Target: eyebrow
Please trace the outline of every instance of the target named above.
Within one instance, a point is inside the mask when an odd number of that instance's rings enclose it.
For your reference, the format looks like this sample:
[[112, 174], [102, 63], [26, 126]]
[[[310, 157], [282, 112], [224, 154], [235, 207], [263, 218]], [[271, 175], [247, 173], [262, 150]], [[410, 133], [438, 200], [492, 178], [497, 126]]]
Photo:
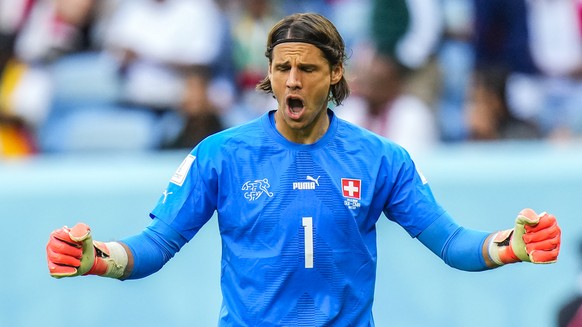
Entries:
[[[298, 66], [301, 69], [316, 69], [320, 66], [318, 64], [310, 63], [299, 63]], [[275, 68], [279, 68], [290, 67], [291, 65], [292, 64], [288, 61], [283, 61], [285, 62], [273, 63]]]
[[315, 69], [319, 68], [319, 65], [315, 64], [307, 63], [303, 64], [298, 64], [299, 68], [304, 69]]
[[273, 65], [276, 67], [281, 67], [290, 66], [290, 62], [289, 61], [286, 61], [282, 62], [273, 62]]

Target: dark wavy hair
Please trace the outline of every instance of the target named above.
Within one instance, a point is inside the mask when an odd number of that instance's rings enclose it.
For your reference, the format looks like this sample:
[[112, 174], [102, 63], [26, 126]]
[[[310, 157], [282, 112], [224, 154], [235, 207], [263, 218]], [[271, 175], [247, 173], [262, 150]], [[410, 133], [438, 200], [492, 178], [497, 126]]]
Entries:
[[[319, 48], [323, 53], [331, 68], [337, 65], [345, 62], [347, 58], [344, 41], [334, 25], [326, 18], [320, 14], [312, 13], [300, 13], [287, 16], [274, 25], [269, 34], [267, 40], [265, 55], [268, 59], [270, 65], [272, 61], [273, 48], [278, 44], [286, 42], [303, 42], [312, 44]], [[330, 92], [329, 101], [333, 101], [336, 105], [340, 105], [350, 92], [347, 81], [343, 75], [341, 79], [336, 85], [331, 85]], [[265, 91], [267, 93], [273, 93], [270, 79], [267, 75], [256, 87], [259, 90]]]

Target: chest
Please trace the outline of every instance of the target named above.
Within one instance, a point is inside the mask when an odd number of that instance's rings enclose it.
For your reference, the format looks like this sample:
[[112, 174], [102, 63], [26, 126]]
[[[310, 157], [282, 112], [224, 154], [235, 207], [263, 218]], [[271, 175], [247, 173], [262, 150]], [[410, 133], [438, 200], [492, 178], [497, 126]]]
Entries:
[[301, 228], [302, 218], [311, 217], [315, 227], [326, 228], [330, 225], [367, 225], [369, 220], [380, 213], [370, 209], [378, 207], [374, 204], [375, 198], [378, 203], [382, 200], [376, 196], [376, 178], [372, 168], [349, 159], [339, 160], [333, 156], [315, 156], [309, 153], [288, 153], [280, 156], [266, 156], [262, 159], [250, 160], [227, 175], [229, 181], [228, 194], [222, 194], [218, 209], [222, 225], [227, 229], [253, 229], [260, 225], [264, 228]]

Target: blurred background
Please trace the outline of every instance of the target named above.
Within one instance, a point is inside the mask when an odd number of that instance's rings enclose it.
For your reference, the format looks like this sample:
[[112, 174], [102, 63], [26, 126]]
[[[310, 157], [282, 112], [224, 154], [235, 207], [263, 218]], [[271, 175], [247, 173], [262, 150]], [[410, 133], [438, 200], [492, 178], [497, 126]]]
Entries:
[[333, 108], [337, 115], [396, 141], [408, 149], [429, 180], [437, 199], [464, 225], [489, 231], [510, 228], [517, 212], [524, 207], [555, 213], [563, 229], [562, 253], [558, 264], [545, 266], [515, 265], [484, 273], [464, 273], [449, 268], [385, 218], [379, 223], [379, 261], [375, 314], [377, 326], [567, 326], [565, 320], [576, 313], [582, 290], [581, 222], [576, 205], [582, 198], [582, 0], [296, 0], [0, 0], [0, 215], [6, 232], [0, 244], [0, 253], [5, 260], [0, 271], [0, 326], [58, 326], [68, 323], [82, 323], [86, 326], [123, 325], [216, 326], [220, 301], [220, 242], [215, 218], [160, 272], [143, 280], [123, 282], [90, 277], [66, 280], [51, 279], [46, 268], [44, 247], [52, 229], [81, 220], [91, 225], [98, 240], [109, 241], [137, 233], [149, 222], [147, 216], [176, 168], [190, 149], [207, 135], [250, 120], [276, 107], [273, 97], [255, 91], [255, 86], [266, 74], [265, 42], [268, 31], [281, 17], [294, 12], [318, 12], [329, 18], [343, 35], [349, 54], [346, 75], [353, 93], [342, 105]]

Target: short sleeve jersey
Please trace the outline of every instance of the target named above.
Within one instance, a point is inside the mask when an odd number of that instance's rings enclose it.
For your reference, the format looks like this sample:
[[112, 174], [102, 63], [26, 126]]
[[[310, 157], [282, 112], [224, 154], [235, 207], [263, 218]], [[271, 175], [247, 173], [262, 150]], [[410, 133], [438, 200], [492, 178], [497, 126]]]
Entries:
[[223, 296], [219, 326], [373, 326], [372, 309], [374, 293], [377, 255], [375, 226], [382, 213], [403, 227], [414, 238], [444, 212], [436, 202], [428, 185], [405, 150], [388, 140], [338, 118], [329, 109], [330, 126], [325, 135], [314, 144], [298, 144], [288, 141], [276, 130], [273, 119], [274, 112], [267, 113], [253, 121], [212, 135], [198, 145], [182, 162], [151, 215], [163, 221], [189, 240], [216, 212], [222, 241], [221, 288]]

